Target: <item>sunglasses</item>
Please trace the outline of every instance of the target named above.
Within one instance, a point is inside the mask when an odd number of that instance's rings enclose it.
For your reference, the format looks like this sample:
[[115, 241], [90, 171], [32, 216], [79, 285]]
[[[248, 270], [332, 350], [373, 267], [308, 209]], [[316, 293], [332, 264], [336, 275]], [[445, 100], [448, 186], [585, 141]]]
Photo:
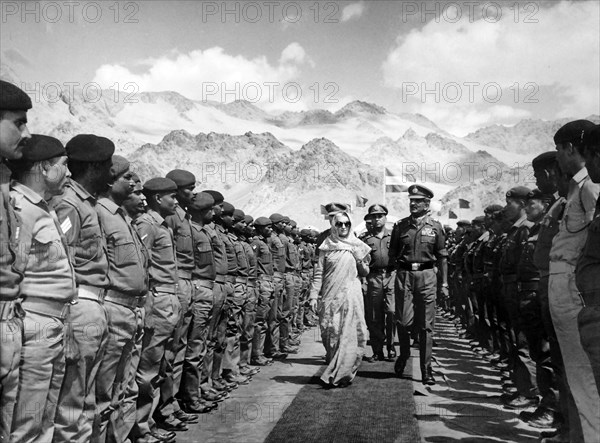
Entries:
[[349, 222], [336, 222], [335, 226], [338, 227], [350, 227], [351, 225], [351, 223]]

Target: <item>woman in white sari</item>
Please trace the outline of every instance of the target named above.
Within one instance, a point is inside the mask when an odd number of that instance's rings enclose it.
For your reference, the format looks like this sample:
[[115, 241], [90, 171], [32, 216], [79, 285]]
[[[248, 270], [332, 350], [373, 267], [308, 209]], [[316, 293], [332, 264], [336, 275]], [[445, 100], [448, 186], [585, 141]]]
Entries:
[[[353, 232], [350, 217], [346, 212], [340, 212], [331, 219], [331, 232], [319, 248], [319, 258], [311, 289], [310, 298], [311, 307], [318, 312], [322, 339], [326, 352], [327, 367], [321, 377], [322, 382], [331, 387], [346, 387], [351, 383], [357, 372], [366, 348], [366, 338], [367, 330], [364, 315], [364, 304], [359, 276], [367, 275], [369, 271], [368, 266], [370, 247], [358, 239]], [[320, 293], [322, 300], [316, 302]]]

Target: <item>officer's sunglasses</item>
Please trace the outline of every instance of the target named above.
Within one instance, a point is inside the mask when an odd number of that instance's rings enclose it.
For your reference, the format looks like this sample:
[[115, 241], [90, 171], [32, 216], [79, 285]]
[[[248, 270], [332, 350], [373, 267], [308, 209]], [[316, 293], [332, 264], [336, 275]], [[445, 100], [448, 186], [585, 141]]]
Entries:
[[336, 222], [335, 226], [338, 227], [350, 227], [351, 225], [351, 223], [349, 222]]

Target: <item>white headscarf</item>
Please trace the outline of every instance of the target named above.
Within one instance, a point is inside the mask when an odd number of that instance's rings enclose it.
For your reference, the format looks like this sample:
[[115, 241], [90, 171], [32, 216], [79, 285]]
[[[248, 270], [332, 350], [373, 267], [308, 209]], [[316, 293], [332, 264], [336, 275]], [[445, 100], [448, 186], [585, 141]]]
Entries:
[[[327, 237], [319, 248], [319, 250], [327, 251], [342, 250], [347, 250], [351, 252], [357, 260], [363, 259], [370, 253], [371, 249], [369, 246], [357, 238], [352, 228], [353, 224], [350, 215], [346, 212], [342, 211], [333, 216], [330, 221], [331, 226], [330, 235]], [[346, 237], [340, 237], [336, 223], [345, 216], [347, 217], [351, 224], [348, 236]]]

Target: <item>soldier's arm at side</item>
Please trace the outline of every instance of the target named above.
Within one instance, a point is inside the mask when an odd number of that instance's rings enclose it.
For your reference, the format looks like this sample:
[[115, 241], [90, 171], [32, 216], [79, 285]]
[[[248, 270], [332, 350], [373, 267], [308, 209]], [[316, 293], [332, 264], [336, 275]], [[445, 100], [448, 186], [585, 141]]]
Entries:
[[438, 263], [438, 267], [440, 274], [440, 281], [442, 286], [445, 287], [448, 285], [447, 276], [447, 259], [448, 253], [445, 246], [445, 235], [442, 227], [439, 224], [438, 231], [436, 249], [436, 254]]
[[69, 249], [70, 256], [75, 258], [75, 248], [79, 240], [81, 225], [81, 221], [78, 213], [75, 207], [68, 203], [61, 201], [56, 206], [54, 209], [62, 231], [66, 239]]
[[395, 268], [397, 259], [398, 251], [398, 242], [399, 238], [398, 229], [398, 224], [395, 224], [392, 230], [390, 241], [390, 244], [388, 252], [388, 261], [387, 272], [393, 272]]
[[594, 217], [596, 206], [596, 202], [598, 199], [600, 192], [600, 185], [594, 183], [588, 180], [584, 185], [581, 191], [581, 198], [583, 206], [585, 213], [585, 218], [587, 222], [591, 222]]
[[322, 284], [323, 271], [324, 265], [325, 254], [323, 251], [319, 251], [319, 257], [317, 263], [315, 267], [312, 285], [311, 284], [310, 299], [311, 301], [314, 300], [316, 301], [320, 292]]
[[139, 217], [135, 223], [135, 227], [141, 239], [148, 251], [152, 249], [154, 241], [155, 234], [153, 225], [142, 217]]

